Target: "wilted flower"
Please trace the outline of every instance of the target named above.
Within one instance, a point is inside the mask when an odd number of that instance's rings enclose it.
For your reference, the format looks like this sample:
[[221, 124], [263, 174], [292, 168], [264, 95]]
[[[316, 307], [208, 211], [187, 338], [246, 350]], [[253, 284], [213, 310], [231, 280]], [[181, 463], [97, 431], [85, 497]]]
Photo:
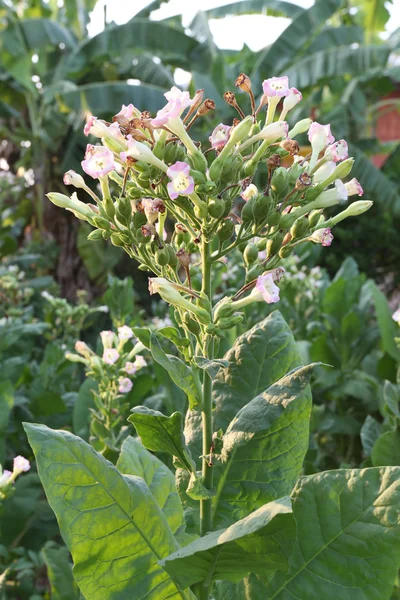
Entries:
[[28, 460], [22, 456], [19, 455], [14, 458], [13, 465], [13, 474], [20, 474], [20, 473], [29, 471], [31, 467], [29, 460]]
[[274, 281], [273, 274], [269, 272], [268, 274], [262, 275], [257, 278], [257, 282], [250, 295], [251, 301], [261, 301], [263, 300], [269, 304], [274, 303], [279, 301], [279, 294], [280, 290]]
[[330, 228], [322, 228], [313, 232], [311, 236], [307, 239], [321, 245], [327, 247], [331, 245], [334, 238]]
[[174, 200], [180, 195], [187, 196], [194, 192], [194, 179], [189, 175], [190, 171], [190, 167], [187, 163], [178, 161], [173, 165], [168, 168], [167, 173], [168, 177], [172, 180], [168, 183], [167, 187], [170, 198]]
[[142, 207], [146, 216], [148, 223], [152, 224], [156, 222], [159, 217], [160, 213], [164, 214], [166, 209], [165, 210], [165, 205], [161, 199], [143, 198], [141, 202]]
[[118, 380], [119, 385], [117, 390], [121, 393], [128, 393], [132, 390], [133, 385], [132, 381], [128, 378], [124, 377], [120, 377]]
[[134, 334], [132, 330], [129, 326], [125, 325], [124, 326], [118, 327], [118, 336], [120, 341], [126, 341], [132, 338]]
[[114, 158], [113, 153], [109, 149], [102, 146], [95, 146], [88, 144], [86, 149], [85, 158], [81, 163], [83, 170], [94, 179], [103, 177], [115, 169]]
[[113, 348], [108, 348], [104, 350], [103, 357], [103, 361], [107, 364], [112, 365], [118, 360], [120, 355], [119, 354], [117, 350]]
[[212, 147], [216, 150], [221, 150], [225, 145], [229, 139], [231, 127], [222, 123], [216, 126], [209, 138]]
[[392, 318], [399, 326], [400, 324], [400, 308], [393, 313]]
[[245, 201], [249, 200], [254, 196], [258, 194], [258, 190], [256, 186], [254, 184], [250, 184], [242, 191], [241, 196]]
[[162, 109], [158, 111], [156, 117], [150, 121], [153, 127], [160, 127], [167, 125], [169, 120], [180, 116], [184, 110], [192, 104], [189, 92], [183, 92], [174, 85], [171, 90], [165, 93], [164, 95], [168, 101], [167, 105]]
[[336, 163], [348, 158], [348, 146], [346, 141], [342, 139], [327, 147], [324, 156], [327, 160], [332, 161]]
[[349, 196], [357, 195], [361, 197], [364, 193], [364, 191], [361, 185], [357, 179], [353, 177], [349, 182], [345, 183], [345, 187]]

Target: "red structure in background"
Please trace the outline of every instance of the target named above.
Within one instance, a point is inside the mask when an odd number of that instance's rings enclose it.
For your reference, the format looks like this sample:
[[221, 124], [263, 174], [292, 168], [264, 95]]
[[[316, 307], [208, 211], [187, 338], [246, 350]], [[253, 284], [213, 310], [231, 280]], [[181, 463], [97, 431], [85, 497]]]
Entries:
[[[400, 90], [396, 90], [383, 98], [381, 102], [389, 101], [389, 103], [380, 107], [378, 112], [381, 116], [378, 117], [376, 124], [376, 137], [379, 141], [384, 142], [396, 141], [400, 140], [400, 111], [398, 105], [391, 106], [390, 101], [398, 99], [400, 102]], [[376, 167], [381, 168], [389, 154], [379, 154], [372, 157], [372, 162]]]

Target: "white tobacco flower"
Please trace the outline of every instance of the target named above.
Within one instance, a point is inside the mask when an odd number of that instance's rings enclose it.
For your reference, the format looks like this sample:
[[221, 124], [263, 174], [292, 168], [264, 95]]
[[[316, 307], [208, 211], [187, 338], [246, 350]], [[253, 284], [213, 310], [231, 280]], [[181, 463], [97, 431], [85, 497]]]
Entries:
[[126, 341], [130, 339], [134, 336], [132, 329], [129, 326], [125, 325], [124, 326], [118, 327], [118, 337], [120, 341]]
[[111, 365], [115, 364], [115, 363], [119, 358], [119, 354], [117, 350], [113, 348], [109, 348], [105, 350], [104, 351], [103, 356], [103, 360], [106, 364]]
[[400, 324], [400, 308], [399, 308], [393, 313], [392, 318], [399, 326]]
[[133, 385], [132, 381], [128, 378], [124, 377], [120, 377], [118, 380], [119, 385], [117, 390], [121, 393], [128, 393], [132, 390]]
[[13, 465], [13, 474], [20, 474], [20, 473], [29, 471], [31, 467], [29, 460], [28, 460], [22, 456], [19, 455], [14, 458]]

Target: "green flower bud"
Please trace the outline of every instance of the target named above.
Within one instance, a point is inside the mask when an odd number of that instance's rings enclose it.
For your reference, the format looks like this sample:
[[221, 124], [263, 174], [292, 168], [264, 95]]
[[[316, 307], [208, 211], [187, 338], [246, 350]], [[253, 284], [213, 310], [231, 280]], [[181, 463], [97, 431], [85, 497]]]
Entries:
[[104, 240], [109, 240], [111, 236], [112, 233], [111, 230], [102, 230], [102, 236]]
[[211, 198], [208, 204], [208, 209], [209, 215], [213, 218], [217, 219], [221, 217], [222, 217], [223, 214], [225, 210], [225, 204], [223, 200], [219, 198]]
[[171, 268], [175, 269], [178, 264], [178, 258], [177, 258], [175, 250], [171, 244], [166, 244], [165, 247], [168, 253], [168, 263], [167, 263]]
[[274, 255], [280, 250], [284, 237], [284, 233], [278, 233], [273, 239], [269, 239], [267, 242], [266, 249], [266, 257], [269, 258]]
[[115, 208], [114, 203], [109, 195], [103, 198], [102, 206], [103, 208], [105, 213], [110, 220], [113, 220], [115, 213]]
[[220, 157], [217, 157], [210, 166], [209, 173], [210, 178], [212, 181], [219, 182], [222, 172], [224, 164]]
[[254, 216], [253, 209], [256, 199], [256, 195], [251, 198], [246, 202], [242, 209], [241, 216], [243, 223], [250, 223], [254, 220]]
[[279, 228], [285, 230], [290, 229], [293, 224], [299, 217], [299, 215], [292, 211], [291, 213], [288, 213], [282, 216], [279, 222]]
[[253, 207], [253, 211], [254, 217], [256, 221], [261, 221], [265, 219], [268, 215], [271, 207], [271, 198], [268, 196], [259, 195], [255, 197], [255, 201]]
[[255, 264], [247, 271], [245, 281], [247, 283], [254, 280], [255, 279], [263, 273], [265, 269], [266, 268], [259, 264]]
[[318, 223], [320, 219], [321, 215], [321, 210], [314, 210], [312, 211], [311, 211], [308, 217], [309, 223], [310, 228], [311, 228], [315, 227]]
[[228, 318], [223, 318], [219, 319], [218, 324], [218, 328], [222, 330], [230, 329], [231, 328], [243, 322], [245, 317], [244, 313], [233, 313], [235, 314]]
[[109, 222], [104, 218], [98, 215], [96, 215], [92, 217], [92, 219], [93, 223], [99, 228], [109, 230], [111, 230], [111, 226]]
[[92, 231], [87, 237], [88, 240], [96, 241], [104, 239], [103, 238], [103, 230], [99, 229], [96, 229]]
[[127, 191], [127, 196], [131, 199], [137, 199], [142, 198], [145, 194], [144, 190], [141, 189], [136, 186], [130, 186], [130, 188], [128, 184]]
[[275, 210], [274, 210], [269, 214], [267, 222], [270, 227], [276, 226], [276, 225], [280, 224], [281, 217], [281, 213], [279, 211]]
[[249, 266], [257, 260], [258, 256], [258, 248], [256, 244], [250, 243], [249, 243], [246, 248], [243, 254], [243, 258], [246, 265]]
[[120, 197], [117, 203], [116, 214], [118, 219], [123, 225], [129, 226], [133, 214], [131, 201], [126, 197]]
[[283, 167], [278, 167], [274, 172], [271, 181], [271, 188], [272, 190], [278, 198], [285, 196], [288, 190], [288, 174], [287, 170]]
[[233, 312], [232, 302], [231, 298], [224, 297], [220, 302], [219, 302], [215, 308], [214, 315], [215, 323], [216, 321], [217, 323], [220, 318], [224, 318], [232, 316]]
[[188, 159], [190, 164], [193, 168], [195, 172], [205, 173], [208, 167], [207, 159], [205, 157], [202, 153], [202, 152], [198, 150], [197, 152], [188, 155]]
[[218, 229], [217, 233], [218, 237], [221, 242], [228, 240], [232, 237], [234, 230], [234, 224], [232, 220], [230, 219], [226, 219], [226, 220], [222, 222], [222, 223]]
[[183, 322], [187, 328], [192, 334], [197, 335], [200, 333], [200, 327], [199, 323], [190, 316], [190, 313], [186, 312], [183, 315]]
[[182, 296], [182, 295], [178, 290], [176, 285], [161, 277], [153, 277], [149, 279], [149, 286], [150, 294], [158, 293], [166, 302], [174, 306], [183, 308], [194, 314], [200, 323], [206, 324], [210, 324], [210, 314], [205, 310], [197, 306]]
[[312, 123], [312, 121], [310, 118], [306, 118], [296, 123], [296, 125], [289, 131], [288, 136], [289, 138], [293, 138], [297, 135], [304, 133], [309, 129]]

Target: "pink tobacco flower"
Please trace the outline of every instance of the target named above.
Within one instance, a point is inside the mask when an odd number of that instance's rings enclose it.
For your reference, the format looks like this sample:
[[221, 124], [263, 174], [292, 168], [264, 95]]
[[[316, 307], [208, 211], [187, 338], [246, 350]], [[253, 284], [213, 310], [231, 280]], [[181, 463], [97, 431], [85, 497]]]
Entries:
[[324, 156], [326, 158], [330, 161], [334, 161], [335, 163], [339, 162], [348, 158], [348, 146], [346, 141], [342, 139], [328, 146], [326, 149]]
[[331, 245], [334, 238], [330, 228], [322, 228], [313, 232], [309, 239], [314, 242], [317, 243], [321, 244], [322, 246], [327, 247]]
[[293, 87], [288, 90], [289, 91], [288, 95], [284, 98], [283, 104], [283, 108], [280, 120], [284, 120], [285, 116], [291, 110], [302, 100], [302, 95], [300, 91]]
[[12, 474], [11, 471], [8, 470], [4, 470], [0, 476], [0, 489], [6, 486], [7, 485]]
[[169, 120], [180, 116], [185, 109], [191, 105], [193, 101], [190, 98], [189, 92], [183, 92], [173, 85], [172, 89], [164, 94], [168, 102], [166, 106], [157, 112], [157, 114], [155, 118], [151, 120], [152, 127], [161, 127], [167, 124]]
[[117, 350], [113, 348], [108, 348], [104, 350], [103, 356], [103, 360], [106, 364], [113, 365], [118, 359], [120, 355], [119, 354]]
[[20, 473], [29, 471], [31, 467], [30, 464], [29, 460], [28, 460], [22, 456], [19, 455], [14, 458], [13, 465], [13, 472], [18, 474]]
[[120, 341], [126, 341], [132, 338], [134, 334], [132, 330], [129, 326], [125, 325], [124, 326], [118, 327], [118, 337]]
[[257, 278], [257, 282], [250, 295], [254, 301], [259, 301], [263, 300], [268, 304], [277, 302], [280, 300], [279, 293], [280, 291], [278, 287], [275, 283], [272, 273], [267, 273], [269, 274], [262, 275]]
[[130, 375], [131, 375], [135, 374], [136, 370], [135, 364], [133, 362], [127, 361], [124, 368], [126, 373]]
[[278, 96], [279, 97], [284, 97], [288, 96], [290, 92], [289, 87], [289, 81], [287, 75], [282, 77], [274, 77], [264, 80], [262, 84], [264, 94], [268, 97]]
[[64, 185], [72, 185], [77, 188], [85, 188], [86, 186], [85, 182], [82, 176], [78, 174], [74, 171], [73, 170], [69, 170], [64, 174], [63, 181]]
[[179, 195], [188, 196], [194, 192], [194, 181], [190, 174], [190, 166], [184, 162], [179, 161], [168, 168], [167, 173], [168, 177], [172, 180], [168, 183], [167, 187], [170, 198], [174, 201]]
[[359, 182], [355, 177], [348, 182], [344, 184], [349, 197], [350, 196], [356, 195], [361, 196], [364, 194], [364, 190]]
[[132, 382], [129, 378], [125, 377], [120, 377], [118, 380], [119, 385], [118, 390], [121, 393], [129, 393], [133, 387], [133, 383]]
[[115, 169], [113, 153], [107, 148], [103, 146], [96, 146], [88, 144], [86, 149], [85, 158], [81, 163], [83, 170], [94, 179], [103, 177], [113, 170]]
[[316, 144], [320, 145], [324, 147], [329, 144], [333, 144], [335, 140], [331, 133], [330, 124], [322, 125], [316, 122], [313, 122], [309, 129], [308, 134], [308, 138], [311, 144]]
[[121, 109], [114, 117], [114, 119], [118, 120], [118, 117], [121, 117], [125, 119], [130, 120], [135, 116], [136, 116], [139, 111], [136, 109], [132, 103], [128, 104], [127, 106], [123, 104]]
[[227, 125], [221, 123], [216, 126], [209, 138], [210, 143], [212, 148], [216, 150], [221, 150], [225, 146], [229, 139], [231, 127]]

